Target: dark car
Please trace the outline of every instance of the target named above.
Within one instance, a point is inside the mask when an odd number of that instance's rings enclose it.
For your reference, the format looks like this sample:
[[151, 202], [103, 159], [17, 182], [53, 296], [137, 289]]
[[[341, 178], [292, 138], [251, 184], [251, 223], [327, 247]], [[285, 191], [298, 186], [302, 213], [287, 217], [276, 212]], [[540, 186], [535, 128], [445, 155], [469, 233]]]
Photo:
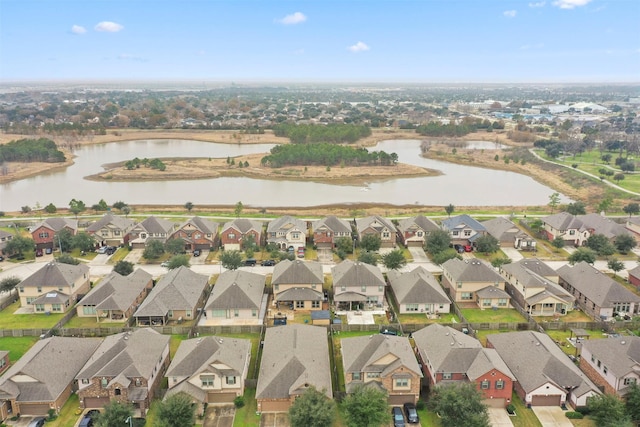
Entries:
[[44, 426], [45, 420], [45, 418], [43, 417], [34, 417], [36, 418], [32, 419], [28, 425], [28, 427], [40, 427]]
[[252, 258], [251, 258], [244, 260], [244, 265], [247, 266], [255, 266], [257, 262], [256, 259]]
[[52, 254], [52, 248], [46, 248], [45, 250], [45, 254]]
[[94, 418], [99, 414], [98, 410], [94, 409], [90, 410], [84, 415], [79, 424], [78, 427], [92, 427], [94, 424]]
[[36, 257], [40, 257], [43, 256], [43, 250], [41, 249], [36, 249], [35, 253]]
[[406, 414], [407, 421], [410, 423], [419, 423], [419, 417], [418, 415], [416, 406], [412, 403], [405, 403], [403, 406], [405, 414]]
[[4, 261], [4, 256], [0, 255], [0, 262]]
[[261, 266], [275, 266], [276, 263], [275, 260], [274, 260], [268, 259], [270, 260], [264, 260], [261, 262]]
[[117, 247], [112, 246], [108, 246], [105, 252], [108, 255], [112, 255], [117, 249]]
[[393, 407], [392, 409], [392, 413], [393, 423], [394, 427], [405, 427], [405, 422], [403, 413], [400, 407]]
[[193, 257], [199, 257], [201, 254], [201, 250], [199, 249], [195, 249], [193, 252]]

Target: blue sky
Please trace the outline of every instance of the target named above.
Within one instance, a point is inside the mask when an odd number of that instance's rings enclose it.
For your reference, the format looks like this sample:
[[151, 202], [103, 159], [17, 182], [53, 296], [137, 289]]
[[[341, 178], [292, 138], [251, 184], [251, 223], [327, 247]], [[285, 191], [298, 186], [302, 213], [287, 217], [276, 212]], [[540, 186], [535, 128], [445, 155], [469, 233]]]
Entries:
[[143, 80], [274, 81], [428, 82], [637, 82], [640, 78], [640, 0], [392, 0], [320, 0], [314, 1], [242, 0], [0, 0], [0, 81], [27, 80]]

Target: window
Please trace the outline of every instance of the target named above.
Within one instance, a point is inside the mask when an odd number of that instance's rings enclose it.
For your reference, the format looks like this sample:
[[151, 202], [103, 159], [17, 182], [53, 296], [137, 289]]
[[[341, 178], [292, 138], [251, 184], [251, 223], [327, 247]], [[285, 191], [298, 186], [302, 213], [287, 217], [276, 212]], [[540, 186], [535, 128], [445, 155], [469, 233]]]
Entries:
[[384, 231], [382, 234], [382, 238], [384, 239], [388, 239], [390, 237], [390, 233], [388, 231]]
[[346, 291], [346, 285], [341, 285], [341, 291], [344, 291], [342, 292]]
[[295, 303], [295, 307], [298, 308], [304, 308], [304, 301], [296, 301]]
[[495, 387], [497, 390], [501, 390], [505, 388], [504, 387], [505, 384], [503, 380], [499, 380], [495, 382]]
[[47, 238], [49, 237], [49, 233], [47, 232], [41, 232], [43, 233], [39, 233], [39, 237], [42, 238]]
[[417, 237], [421, 237], [423, 236], [423, 232], [421, 231], [419, 231], [416, 233]]
[[575, 230], [570, 230], [569, 233], [569, 235], [573, 236], [574, 234], [575, 236]]
[[595, 358], [593, 354], [591, 356], [591, 362], [594, 363], [595, 363]]
[[101, 384], [102, 388], [106, 388], [108, 385], [108, 380], [106, 378], [102, 378], [101, 380]]
[[190, 310], [186, 310], [185, 314], [187, 318], [188, 317], [191, 317], [192, 315], [192, 311]]
[[490, 385], [490, 381], [488, 380], [483, 380], [481, 383], [481, 389], [485, 389], [483, 390], [489, 389]]
[[37, 298], [33, 297], [27, 297], [26, 300], [27, 304], [30, 304], [28, 305], [32, 304], [32, 302]]
[[141, 382], [140, 378], [136, 378], [135, 381], [135, 383], [136, 387], [140, 387], [141, 386]]
[[230, 233], [226, 236], [228, 236], [228, 238], [232, 240], [236, 238], [236, 237], [235, 233]]
[[275, 284], [274, 287], [274, 291], [279, 291], [279, 284]]
[[628, 377], [629, 378], [624, 378], [624, 382], [623, 380], [624, 385], [628, 385], [635, 384], [637, 380], [636, 378]]
[[81, 378], [81, 383], [84, 384], [89, 384], [89, 379], [83, 378], [82, 380]]
[[214, 375], [202, 375], [200, 376], [202, 387], [211, 387], [214, 385], [214, 381], [215, 377]]
[[36, 304], [35, 307], [35, 311], [38, 312], [44, 312], [45, 310], [44, 305], [42, 304]]
[[292, 239], [296, 240], [300, 238], [300, 234], [297, 232], [293, 232], [291, 238], [292, 236]]
[[236, 377], [234, 376], [227, 376], [226, 379], [226, 384], [229, 385], [235, 385], [236, 383]]
[[380, 377], [380, 373], [374, 372], [368, 372], [367, 374], [367, 378], [378, 378]]
[[168, 317], [171, 318], [173, 317], [173, 312], [174, 311], [170, 310], [168, 312]]
[[361, 288], [361, 292], [364, 292], [362, 293], [366, 292], [366, 285], [362, 285]]
[[399, 378], [395, 380], [395, 387], [398, 388], [405, 388], [409, 386], [409, 380], [406, 378]]
[[59, 286], [58, 289], [59, 292], [63, 292], [63, 287], [61, 286]]
[[201, 238], [201, 234], [197, 233], [196, 233], [194, 237], [195, 239], [199, 239]]
[[491, 306], [491, 299], [483, 299], [482, 302], [482, 306], [489, 307], [487, 306]]
[[461, 289], [462, 287], [462, 281], [461, 283], [460, 281], [456, 283], [458, 289]]
[[19, 287], [19, 292], [22, 293], [24, 292], [24, 287], [22, 286]]
[[507, 299], [503, 298], [499, 299], [498, 300], [498, 305], [499, 307], [503, 307], [507, 306]]
[[60, 312], [62, 311], [62, 307], [61, 304], [52, 304], [52, 311], [55, 312]]
[[353, 381], [357, 381], [361, 380], [361, 373], [359, 372], [356, 372], [352, 373], [352, 379]]
[[234, 317], [239, 317], [239, 309], [234, 309]]
[[320, 301], [312, 301], [312, 308], [320, 308]]
[[121, 390], [118, 388], [117, 387], [114, 391], [114, 394], [117, 396], [121, 395]]
[[114, 236], [118, 236], [120, 235], [120, 231], [118, 230], [114, 230], [113, 232]]
[[95, 315], [96, 313], [96, 311], [95, 306], [83, 306], [83, 314], [88, 315]]
[[464, 292], [462, 293], [461, 294], [461, 300], [469, 301], [472, 300], [472, 293], [470, 292]]
[[442, 379], [445, 380], [451, 379], [452, 378], [452, 374], [450, 373], [443, 373], [442, 375]]
[[599, 359], [597, 362], [597, 367], [600, 368], [601, 366], [601, 362]]
[[37, 286], [37, 291], [38, 293], [42, 293], [42, 286]]
[[606, 375], [608, 373], [608, 369], [607, 366], [603, 366], [603, 373]]
[[458, 236], [459, 234], [460, 233], [456, 230], [452, 232], [453, 237], [454, 236]]
[[6, 362], [4, 358], [3, 358], [1, 359], [0, 360], [0, 368], [3, 368], [6, 364]]
[[471, 236], [471, 230], [464, 230], [464, 236], [467, 237]]
[[417, 312], [419, 308], [419, 305], [417, 304], [406, 304], [406, 311], [413, 312]]
[[554, 304], [552, 303], [544, 303], [543, 306], [543, 308], [553, 308]]
[[101, 235], [104, 237], [108, 237], [109, 233], [108, 230], [101, 230]]
[[257, 311], [256, 309], [252, 309], [252, 317], [257, 317]]

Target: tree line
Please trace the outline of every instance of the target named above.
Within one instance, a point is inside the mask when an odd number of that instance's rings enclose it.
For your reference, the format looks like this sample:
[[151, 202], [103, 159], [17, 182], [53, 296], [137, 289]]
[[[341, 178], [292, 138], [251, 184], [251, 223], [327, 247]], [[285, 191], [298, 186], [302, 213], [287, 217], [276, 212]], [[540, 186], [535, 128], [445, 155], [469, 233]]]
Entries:
[[504, 129], [504, 122], [494, 121], [493, 123], [486, 119], [477, 119], [466, 117], [458, 124], [453, 120], [446, 124], [432, 121], [426, 124], [416, 127], [416, 132], [421, 135], [436, 137], [460, 137], [476, 131], [480, 129], [492, 130], [495, 129]]
[[370, 152], [365, 148], [356, 148], [326, 143], [321, 143], [317, 144], [289, 145], [278, 145], [270, 150], [271, 154], [262, 158], [261, 162], [263, 166], [280, 167], [287, 165], [310, 165], [333, 166], [339, 164], [349, 166], [376, 165], [390, 166], [397, 164], [398, 158], [396, 153], [387, 153], [383, 151], [374, 151]]
[[315, 143], [325, 142], [334, 143], [354, 143], [360, 139], [371, 135], [371, 130], [369, 126], [350, 124], [309, 125], [283, 124], [274, 126], [273, 131], [276, 136], [288, 137], [292, 143], [296, 144]]
[[64, 153], [58, 149], [54, 141], [46, 138], [41, 138], [37, 139], [24, 139], [16, 140], [0, 146], [0, 162], [7, 161], [32, 162], [48, 162], [52, 163], [59, 162], [64, 162], [66, 159]]

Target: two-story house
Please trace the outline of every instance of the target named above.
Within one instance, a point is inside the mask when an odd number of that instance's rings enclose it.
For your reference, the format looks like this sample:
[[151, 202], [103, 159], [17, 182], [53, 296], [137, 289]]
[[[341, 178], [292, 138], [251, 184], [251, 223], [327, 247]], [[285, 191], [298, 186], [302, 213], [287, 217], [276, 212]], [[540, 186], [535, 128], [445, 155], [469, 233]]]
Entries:
[[160, 218], [154, 216], [150, 216], [141, 222], [135, 225], [129, 232], [129, 239], [130, 243], [133, 248], [144, 249], [149, 241], [156, 240], [165, 243], [173, 232], [174, 226], [173, 222]]
[[359, 240], [362, 240], [364, 236], [371, 235], [375, 235], [379, 237], [381, 242], [381, 248], [396, 248], [397, 233], [395, 225], [387, 219], [376, 215], [362, 218], [356, 220], [356, 228]]
[[487, 233], [497, 239], [500, 245], [504, 247], [513, 247], [520, 250], [534, 251], [537, 247], [537, 243], [535, 239], [517, 227], [515, 223], [503, 217], [497, 217], [480, 223], [487, 229]]
[[357, 263], [347, 259], [332, 268], [334, 300], [340, 310], [370, 310], [383, 308], [384, 304], [384, 296], [386, 283], [382, 274], [378, 267], [357, 261]]
[[54, 242], [55, 235], [61, 231], [67, 229], [71, 235], [77, 234], [78, 228], [78, 221], [75, 219], [56, 217], [52, 217], [44, 220], [32, 228], [31, 235], [35, 243], [36, 249], [53, 249], [56, 245], [57, 242]]
[[553, 240], [559, 236], [564, 240], [566, 245], [575, 246], [581, 246], [585, 245], [588, 238], [595, 234], [599, 234], [603, 235], [613, 242], [617, 236], [631, 233], [625, 227], [608, 218], [595, 213], [576, 216], [566, 212], [560, 212], [560, 213], [546, 217], [542, 219], [545, 232], [549, 240]]
[[339, 218], [335, 216], [331, 215], [312, 223], [313, 241], [318, 248], [325, 249], [331, 249], [335, 248], [337, 239], [342, 238], [348, 238], [350, 242], [352, 239], [352, 231], [351, 226], [348, 221]]
[[434, 231], [441, 229], [434, 221], [422, 215], [418, 216], [409, 218], [401, 219], [398, 223], [397, 229], [400, 240], [406, 247], [414, 246], [421, 247], [425, 247], [426, 237], [428, 236]]
[[238, 270], [228, 270], [220, 274], [205, 305], [203, 318], [200, 319], [200, 324], [209, 325], [232, 324], [262, 324], [262, 319], [260, 311], [263, 299], [268, 297], [264, 292], [266, 279], [264, 275], [237, 269]]
[[391, 270], [387, 272], [387, 276], [397, 303], [400, 314], [409, 313], [425, 313], [425, 316], [432, 316], [436, 317], [441, 314], [445, 314], [450, 312], [451, 301], [442, 288], [435, 277], [423, 267], [419, 266], [410, 272], [400, 272], [396, 270]]
[[102, 408], [113, 400], [126, 404], [133, 404], [136, 415], [144, 417], [153, 398], [157, 396], [165, 370], [169, 364], [169, 348], [170, 336], [161, 334], [151, 328], [143, 328], [132, 331], [107, 336], [76, 376], [80, 405], [85, 408]]
[[241, 250], [243, 247], [243, 242], [245, 242], [250, 235], [254, 242], [254, 243], [258, 245], [262, 244], [262, 230], [263, 226], [262, 222], [243, 218], [238, 218], [233, 221], [224, 224], [220, 232], [220, 236], [221, 244], [225, 250]]
[[296, 218], [287, 215], [271, 221], [267, 224], [267, 243], [273, 244], [279, 249], [284, 251], [288, 250], [292, 250], [296, 251], [300, 248], [304, 248], [306, 244], [307, 226], [306, 222]]
[[408, 338], [381, 334], [340, 339], [345, 386], [347, 393], [352, 393], [357, 387], [373, 387], [387, 391], [389, 405], [400, 405], [404, 403], [417, 403], [419, 397], [422, 374]]
[[185, 243], [185, 250], [192, 251], [197, 249], [202, 250], [218, 249], [220, 242], [218, 232], [219, 228], [219, 224], [208, 219], [196, 216], [194, 216], [178, 226], [178, 227], [169, 238], [182, 239]]
[[503, 308], [508, 308], [510, 297], [504, 290], [505, 285], [504, 280], [493, 268], [484, 261], [477, 259], [468, 259], [462, 260], [454, 258], [442, 264], [443, 271], [442, 280], [442, 284], [449, 293], [450, 297], [457, 303], [474, 303], [481, 308], [490, 308], [494, 307]]
[[245, 384], [251, 356], [251, 341], [244, 339], [239, 339], [226, 337], [206, 336], [182, 341], [166, 373], [168, 381], [168, 389], [165, 398], [174, 394], [182, 392], [187, 394], [202, 407], [205, 404], [227, 404], [232, 402], [235, 398], [244, 394]]
[[451, 239], [451, 243], [455, 245], [472, 246], [474, 245], [476, 239], [487, 234], [486, 228], [479, 222], [466, 214], [465, 214], [445, 219], [441, 222], [442, 229], [448, 232]]
[[621, 397], [627, 393], [631, 385], [640, 382], [640, 337], [634, 336], [618, 336], [602, 339], [586, 340], [582, 342], [580, 362], [580, 367], [594, 383], [603, 388], [605, 393], [616, 394]]
[[474, 383], [483, 396], [485, 404], [492, 407], [504, 407], [510, 403], [515, 379], [512, 373], [505, 363], [494, 349], [483, 348], [479, 340], [450, 327], [437, 324], [432, 324], [413, 333], [416, 350], [427, 381], [427, 385], [431, 388], [439, 384], [459, 382], [469, 382]]
[[292, 261], [288, 260], [284, 260], [275, 265], [271, 282], [273, 287], [274, 303], [278, 306], [281, 304], [292, 306], [293, 309], [306, 310], [318, 310], [322, 309], [324, 276], [321, 264], [317, 262], [297, 260]]
[[7, 243], [13, 238], [14, 234], [11, 233], [4, 230], [0, 230], [0, 254], [5, 254], [4, 249]]
[[21, 307], [32, 307], [35, 313], [62, 313], [75, 304], [79, 297], [87, 293], [90, 288], [89, 267], [84, 264], [74, 265], [50, 262], [20, 282], [18, 286]]
[[104, 245], [114, 246], [127, 245], [130, 237], [129, 233], [135, 225], [135, 221], [115, 215], [111, 213], [107, 213], [102, 218], [88, 226], [86, 232], [94, 237], [99, 246], [106, 246]]

